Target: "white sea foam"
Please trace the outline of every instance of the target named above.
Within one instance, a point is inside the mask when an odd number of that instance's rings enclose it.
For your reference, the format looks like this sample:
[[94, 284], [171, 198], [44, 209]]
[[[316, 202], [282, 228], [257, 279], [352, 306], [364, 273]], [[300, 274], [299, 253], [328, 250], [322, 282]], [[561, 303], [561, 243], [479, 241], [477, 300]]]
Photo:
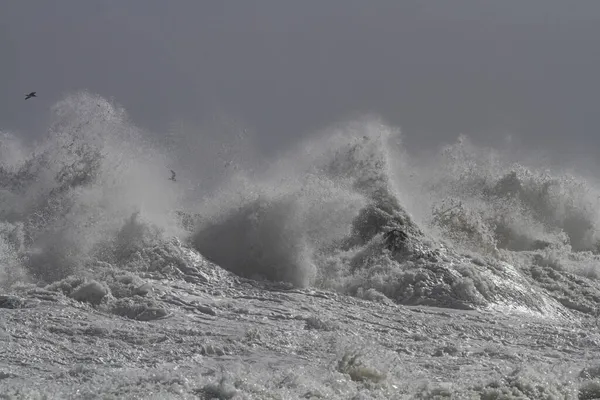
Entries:
[[[207, 138], [190, 127], [172, 132], [168, 140], [158, 141], [134, 126], [121, 108], [96, 95], [81, 92], [67, 97], [54, 107], [54, 119], [42, 141], [28, 147], [6, 132], [0, 140], [0, 223], [4, 284], [28, 277], [49, 282], [86, 271], [93, 274], [94, 263], [105, 261], [124, 269], [128, 259], [141, 248], [177, 236], [221, 266], [243, 276], [332, 289], [359, 296], [411, 304], [428, 304], [446, 307], [485, 307], [502, 304], [541, 313], [564, 307], [592, 312], [596, 307], [600, 224], [599, 207], [600, 191], [594, 183], [574, 174], [551, 172], [515, 163], [501, 152], [478, 147], [464, 138], [436, 153], [410, 154], [402, 147], [400, 131], [371, 116], [328, 128], [274, 159], [260, 160], [243, 129], [229, 126], [230, 133], [221, 141]], [[585, 286], [578, 291], [563, 283], [572, 272], [582, 277]], [[168, 181], [170, 168], [177, 170], [178, 182]]]

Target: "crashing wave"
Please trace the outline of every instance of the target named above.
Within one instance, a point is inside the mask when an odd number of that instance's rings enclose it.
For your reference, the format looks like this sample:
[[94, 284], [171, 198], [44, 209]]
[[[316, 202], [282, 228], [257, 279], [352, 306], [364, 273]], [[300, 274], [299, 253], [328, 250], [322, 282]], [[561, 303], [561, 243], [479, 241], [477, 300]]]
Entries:
[[[599, 214], [597, 189], [583, 178], [535, 170], [503, 161], [501, 157], [474, 146], [463, 139], [423, 162], [401, 148], [398, 131], [377, 120], [365, 119], [330, 129], [269, 164], [228, 170], [218, 188], [198, 195], [199, 182], [190, 182], [190, 191], [169, 181], [164, 173], [176, 158], [177, 149], [166, 151], [128, 121], [124, 111], [99, 97], [85, 93], [67, 97], [55, 106], [55, 119], [44, 141], [29, 149], [5, 134], [0, 147], [2, 154], [14, 154], [0, 161], [0, 250], [4, 285], [28, 278], [47, 284], [86, 275], [89, 282], [106, 270], [103, 263], [118, 271], [149, 272], [163, 271], [167, 266], [200, 284], [203, 280], [201, 271], [192, 274], [180, 256], [166, 256], [160, 246], [178, 236], [184, 244], [180, 248], [206, 258], [236, 275], [257, 280], [282, 281], [297, 287], [317, 287], [379, 301], [447, 307], [510, 310], [558, 316], [568, 312], [594, 314], [600, 297], [597, 287]], [[182, 176], [206, 175], [207, 171], [186, 170], [186, 165], [177, 165]], [[89, 283], [90, 292], [102, 293], [98, 286]]]

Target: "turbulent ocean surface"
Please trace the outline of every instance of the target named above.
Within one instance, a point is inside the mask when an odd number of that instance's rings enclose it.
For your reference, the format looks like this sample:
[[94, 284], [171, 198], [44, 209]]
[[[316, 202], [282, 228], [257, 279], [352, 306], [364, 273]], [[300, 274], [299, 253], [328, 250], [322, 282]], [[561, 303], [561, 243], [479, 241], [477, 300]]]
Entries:
[[[79, 92], [55, 104], [46, 136], [31, 146], [7, 131], [0, 138], [0, 398], [13, 398], [400, 399], [408, 398], [589, 399], [600, 397], [600, 337], [596, 323], [600, 298], [600, 186], [589, 178], [535, 162], [519, 162], [508, 152], [479, 147], [462, 138], [435, 153], [410, 154], [403, 148], [400, 131], [373, 117], [332, 125], [274, 158], [258, 158], [242, 128], [220, 135], [179, 127], [159, 139], [138, 129], [121, 108], [96, 95]], [[169, 180], [171, 169], [176, 171], [177, 181]]]

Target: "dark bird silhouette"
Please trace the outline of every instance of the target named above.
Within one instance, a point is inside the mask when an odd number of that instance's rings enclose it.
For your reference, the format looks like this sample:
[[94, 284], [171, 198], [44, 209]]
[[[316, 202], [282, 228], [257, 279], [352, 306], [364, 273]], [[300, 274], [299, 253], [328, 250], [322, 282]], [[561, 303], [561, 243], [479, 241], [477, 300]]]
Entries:
[[36, 94], [35, 90], [34, 92], [32, 92], [28, 94], [26, 94], [25, 100], [29, 99], [33, 97], [37, 97]]
[[172, 175], [169, 179], [169, 180], [176, 181], [176, 173], [172, 170], [170, 170]]

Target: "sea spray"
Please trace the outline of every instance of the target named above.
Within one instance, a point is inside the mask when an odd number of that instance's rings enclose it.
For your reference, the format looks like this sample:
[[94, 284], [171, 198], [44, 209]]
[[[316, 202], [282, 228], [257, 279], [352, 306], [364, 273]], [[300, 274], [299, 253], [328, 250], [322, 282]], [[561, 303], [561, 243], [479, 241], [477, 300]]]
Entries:
[[141, 213], [149, 224], [160, 226], [168, 234], [180, 233], [171, 215], [178, 207], [178, 188], [169, 184], [165, 174], [166, 158], [145, 139], [140, 131], [128, 122], [125, 111], [101, 98], [85, 92], [66, 97], [53, 108], [53, 121], [45, 137], [25, 152], [22, 160], [9, 160], [1, 165], [3, 184], [0, 194], [1, 218], [23, 225], [24, 245], [19, 256], [32, 277], [46, 281], [53, 281], [75, 273], [97, 256], [96, 251], [114, 240], [115, 236], [133, 213]]
[[[487, 306], [495, 304], [542, 313], [552, 312], [557, 306], [506, 261], [506, 253], [541, 251], [549, 247], [571, 251], [573, 242], [585, 249], [592, 245], [589, 229], [566, 221], [588, 212], [589, 222], [595, 218], [590, 207], [580, 207], [586, 200], [569, 196], [589, 191], [571, 178], [539, 172], [506, 161], [499, 153], [476, 147], [463, 138], [423, 161], [401, 149], [399, 132], [376, 119], [363, 119], [326, 130], [274, 161], [262, 174], [240, 175], [223, 186], [220, 194], [199, 207], [200, 220], [193, 242], [199, 251], [217, 263], [241, 275], [287, 281], [299, 286], [311, 285], [374, 298], [380, 293], [397, 302], [454, 307]], [[308, 234], [308, 219], [317, 214], [322, 225], [330, 227]], [[387, 234], [400, 231], [405, 239], [390, 247]], [[344, 213], [334, 218], [326, 218], [329, 203]], [[310, 190], [316, 182], [327, 182], [327, 187], [344, 190]], [[519, 265], [527, 262], [525, 256], [509, 259]], [[582, 236], [577, 226], [588, 232]]]
[[[160, 271], [159, 265], [143, 265], [143, 254], [157, 252], [158, 259], [176, 262], [176, 256], [162, 255], [161, 246], [176, 236], [222, 267], [245, 277], [287, 282], [300, 287], [319, 287], [380, 301], [464, 308], [504, 307], [549, 315], [564, 307], [592, 312], [599, 297], [593, 281], [598, 275], [598, 188], [579, 176], [518, 165], [500, 152], [474, 146], [465, 138], [426, 157], [402, 149], [400, 132], [376, 118], [365, 118], [327, 128], [274, 159], [258, 159], [251, 148], [249, 156], [234, 138], [235, 151], [220, 154], [217, 159], [234, 168], [219, 172], [205, 187], [202, 180], [213, 172], [194, 161], [193, 143], [202, 144], [202, 135], [190, 129], [183, 133], [181, 150], [175, 141], [167, 150], [129, 122], [125, 111], [100, 97], [86, 93], [69, 96], [56, 105], [48, 135], [30, 148], [5, 135], [0, 151], [19, 150], [1, 160], [0, 211], [4, 282], [11, 280], [6, 272], [26, 270], [29, 276], [47, 283], [84, 272], [93, 278], [95, 266], [109, 264], [113, 269], [148, 268]], [[168, 168], [176, 168], [183, 181], [168, 181]], [[578, 291], [567, 282], [582, 278]], [[207, 147], [220, 147], [215, 139]]]
[[439, 172], [422, 174], [424, 185], [436, 200], [428, 203], [432, 210], [430, 224], [439, 226], [449, 235], [464, 234], [480, 242], [476, 237], [487, 236], [490, 240], [479, 248], [471, 246], [475, 251], [485, 251], [485, 247], [495, 246], [499, 248], [513, 251], [534, 250], [548, 245], [559, 246], [568, 245], [575, 251], [597, 251], [600, 222], [600, 190], [584, 179], [572, 174], [531, 169], [525, 166], [504, 160], [499, 154], [492, 155], [491, 151], [475, 147], [464, 138], [459, 143], [445, 148], [437, 158], [431, 160]]
[[312, 284], [317, 272], [314, 255], [321, 248], [333, 245], [350, 230], [353, 217], [364, 201], [362, 197], [328, 180], [311, 177], [307, 182], [290, 179], [273, 185], [258, 185], [244, 197], [240, 197], [234, 205], [223, 202], [226, 207], [216, 207], [200, 217], [201, 221], [193, 240], [195, 246], [202, 254], [222, 266], [244, 276], [290, 282], [301, 287]]
[[[219, 193], [218, 201], [208, 201], [212, 206], [200, 206], [201, 221], [193, 242], [199, 251], [221, 265], [245, 276], [261, 275], [269, 279], [284, 280], [302, 286], [313, 284], [315, 279], [324, 272], [318, 262], [322, 254], [345, 245], [360, 222], [368, 217], [363, 210], [371, 203], [389, 212], [400, 209], [393, 195], [389, 193], [389, 180], [382, 168], [387, 168], [385, 156], [381, 150], [385, 148], [385, 141], [391, 132], [369, 127], [369, 121], [346, 125], [331, 133], [327, 131], [321, 141], [310, 140], [301, 144], [300, 148], [285, 154], [273, 162], [264, 173], [238, 179], [242, 184], [230, 184]], [[375, 229], [372, 234], [380, 233]]]

